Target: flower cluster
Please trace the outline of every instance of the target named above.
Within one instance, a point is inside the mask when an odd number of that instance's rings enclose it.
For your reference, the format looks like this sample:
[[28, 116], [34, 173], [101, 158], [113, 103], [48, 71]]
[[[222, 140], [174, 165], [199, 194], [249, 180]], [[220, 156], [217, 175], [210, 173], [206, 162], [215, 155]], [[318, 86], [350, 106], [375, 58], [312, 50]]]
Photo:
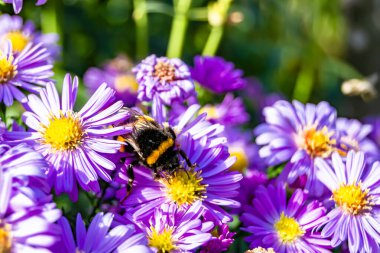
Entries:
[[[346, 251], [353, 252], [380, 252], [380, 162], [379, 119], [372, 118], [363, 123], [356, 119], [338, 118], [336, 110], [329, 103], [305, 104], [298, 101], [288, 102], [279, 95], [268, 97], [260, 90], [260, 101], [247, 101], [241, 93], [251, 94], [257, 87], [233, 64], [220, 57], [196, 56], [192, 67], [181, 60], [151, 55], [136, 64], [121, 54], [100, 68], [90, 67], [82, 78], [90, 96], [84, 102], [80, 93], [82, 83], [78, 77], [68, 74], [56, 84], [52, 79], [54, 62], [59, 51], [55, 35], [41, 35], [30, 22], [23, 23], [21, 17], [4, 14], [0, 18], [0, 102], [1, 106], [0, 135], [0, 252], [123, 252], [162, 253], [193, 252], [212, 253], [227, 252], [277, 252], [281, 253]], [[8, 115], [8, 108], [15, 103], [24, 108], [17, 117]], [[260, 123], [255, 127], [250, 126], [255, 120], [251, 108], [256, 108]], [[16, 12], [21, 11], [22, 1], [4, 1], [13, 4]]]

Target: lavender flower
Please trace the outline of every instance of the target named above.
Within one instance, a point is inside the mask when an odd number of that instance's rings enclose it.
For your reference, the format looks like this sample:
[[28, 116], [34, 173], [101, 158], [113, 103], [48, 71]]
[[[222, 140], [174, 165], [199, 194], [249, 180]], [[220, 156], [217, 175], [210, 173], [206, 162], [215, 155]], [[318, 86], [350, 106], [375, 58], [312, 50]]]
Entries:
[[40, 93], [40, 98], [35, 95], [29, 95], [28, 111], [23, 114], [24, 122], [34, 131], [30, 132], [8, 132], [8, 138], [29, 141], [35, 141], [35, 149], [44, 155], [51, 166], [56, 193], [68, 192], [74, 200], [77, 196], [76, 180], [84, 190], [89, 191], [99, 192], [98, 176], [108, 182], [112, 181], [109, 172], [115, 169], [115, 164], [104, 156], [115, 153], [120, 149], [122, 143], [112, 139], [113, 136], [127, 133], [129, 131], [123, 127], [108, 127], [126, 119], [127, 112], [118, 111], [124, 104], [120, 101], [113, 103], [115, 92], [105, 84], [101, 85], [95, 93], [78, 113], [73, 111], [78, 89], [78, 80], [76, 76], [72, 82], [70, 75], [66, 75], [63, 85], [62, 100], [53, 84], [49, 84]]
[[331, 237], [331, 246], [335, 247], [347, 240], [350, 252], [380, 252], [379, 240], [380, 236], [380, 225], [379, 206], [380, 200], [379, 196], [380, 184], [380, 166], [379, 162], [374, 163], [368, 172], [365, 171], [366, 161], [364, 154], [360, 152], [350, 151], [344, 163], [337, 152], [332, 155], [332, 162], [328, 163], [321, 159], [316, 159], [317, 175], [320, 180], [332, 193], [331, 199], [336, 205], [327, 215], [328, 220], [324, 221], [324, 225], [321, 235], [325, 237]]
[[[4, 3], [12, 4], [13, 6], [14, 11], [17, 15], [22, 9], [23, 5], [23, 0], [3, 0]], [[36, 3], [37, 6], [45, 4], [48, 1], [46, 0], [37, 0]]]
[[192, 206], [187, 209], [181, 210], [175, 205], [164, 204], [155, 210], [153, 216], [146, 220], [142, 221], [141, 226], [147, 237], [149, 246], [158, 252], [171, 252], [175, 253], [180, 252], [191, 252], [206, 242], [211, 239], [211, 234], [206, 231], [212, 230], [213, 224], [212, 222], [202, 222], [200, 218], [202, 206], [198, 200]]
[[194, 59], [194, 66], [191, 70], [191, 74], [192, 78], [196, 81], [202, 86], [215, 93], [222, 93], [229, 92], [241, 89], [246, 86], [246, 82], [243, 78], [243, 73], [240, 69], [235, 69], [233, 63], [225, 61], [222, 57], [200, 56], [196, 56]]
[[[224, 128], [219, 125], [212, 125], [205, 120], [206, 115], [204, 114], [189, 122], [197, 112], [198, 106], [195, 105], [190, 107], [182, 117], [177, 125], [172, 126], [177, 132], [176, 144], [185, 152], [192, 163], [196, 164], [195, 168], [187, 168], [176, 172], [169, 178], [156, 181], [152, 177], [151, 170], [143, 167], [137, 167], [135, 170], [135, 183], [130, 194], [123, 204], [135, 218], [147, 216], [153, 212], [155, 207], [164, 203], [176, 203], [177, 206], [185, 208], [194, 204], [195, 201], [200, 200], [203, 208], [212, 214], [216, 220], [225, 223], [231, 220], [231, 216], [219, 206], [233, 207], [240, 207], [239, 203], [231, 199], [238, 194], [239, 182], [242, 178], [241, 174], [237, 172], [231, 172], [229, 169], [235, 161], [235, 157], [230, 157], [226, 147], [224, 144], [225, 138], [217, 137]], [[120, 183], [126, 184], [129, 180], [126, 176], [126, 169], [124, 166], [118, 174]], [[118, 192], [117, 197], [124, 200], [126, 196], [125, 188]]]
[[377, 145], [380, 149], [380, 117], [369, 117], [365, 119], [365, 123], [370, 125], [372, 126], [372, 130], [369, 136]]
[[45, 183], [46, 178], [43, 168], [47, 166], [41, 155], [36, 152], [32, 149], [22, 145], [11, 148], [5, 145], [0, 145], [0, 252], [50, 252], [50, 248], [58, 241], [60, 231], [58, 226], [53, 223], [61, 217], [61, 211], [55, 208], [55, 204], [51, 203], [52, 198], [44, 193], [50, 190]]
[[138, 100], [143, 101], [151, 102], [155, 103], [155, 99], [159, 99], [157, 103], [162, 103], [170, 106], [174, 100], [182, 102], [195, 94], [194, 84], [192, 78], [191, 80], [190, 72], [186, 64], [179, 59], [169, 59], [165, 57], [156, 57], [155, 55], [151, 55], [143, 60], [140, 64], [135, 67], [133, 71], [139, 84], [138, 95]]
[[228, 249], [233, 242], [234, 241], [233, 237], [236, 233], [230, 231], [227, 224], [222, 224], [221, 226], [214, 230], [213, 235], [213, 236], [206, 244], [201, 247], [200, 253], [220, 253], [228, 250]]
[[299, 189], [294, 192], [289, 201], [286, 201], [286, 189], [284, 184], [275, 186], [270, 185], [266, 188], [261, 186], [256, 190], [255, 197], [251, 205], [247, 206], [247, 211], [240, 217], [245, 227], [241, 229], [253, 234], [245, 238], [249, 242], [251, 248], [257, 247], [272, 248], [278, 253], [317, 252], [330, 252], [327, 248], [329, 247], [330, 241], [321, 237], [318, 233], [312, 230], [326, 219], [324, 217], [326, 212], [325, 208], [317, 201], [313, 201], [306, 205], [307, 198], [307, 194], [303, 191]]
[[124, 102], [125, 105], [130, 107], [135, 105], [137, 98], [138, 84], [131, 70], [132, 66], [130, 62], [127, 58], [122, 56], [118, 56], [118, 57], [106, 64], [103, 69], [95, 68], [91, 68], [87, 70], [84, 76], [84, 82], [92, 95], [96, 90], [102, 83], [106, 83], [112, 88], [116, 91], [116, 97]]
[[27, 21], [24, 25], [21, 16], [12, 16], [5, 14], [0, 16], [0, 46], [3, 46], [9, 39], [12, 45], [13, 52], [16, 56], [19, 53], [30, 43], [33, 45], [41, 44], [43, 48], [46, 48], [49, 53], [51, 59], [57, 58], [60, 50], [57, 44], [58, 38], [58, 34], [42, 34], [36, 31], [34, 24], [30, 21]]
[[7, 106], [13, 105], [14, 98], [24, 104], [27, 100], [26, 96], [18, 89], [20, 87], [28, 91], [35, 92], [40, 90], [40, 86], [44, 86], [52, 80], [48, 79], [53, 75], [52, 69], [52, 65], [48, 64], [49, 53], [40, 44], [33, 46], [29, 44], [16, 56], [13, 55], [12, 50], [12, 46], [8, 39], [8, 41], [0, 51], [0, 102], [3, 102]]
[[285, 162], [289, 162], [284, 171], [284, 176], [288, 183], [293, 183], [299, 176], [306, 175], [308, 180], [306, 188], [313, 192], [317, 191], [317, 185], [318, 181], [315, 176], [314, 161], [316, 157], [326, 158], [330, 157], [331, 153], [336, 150], [336, 140], [334, 136], [336, 116], [336, 111], [327, 102], [322, 102], [316, 105], [312, 104], [308, 104], [304, 105], [297, 101], [290, 103], [284, 100], [276, 102], [272, 107], [266, 107], [263, 111], [266, 123], [259, 125], [255, 130], [257, 144], [262, 146], [259, 152], [260, 156], [266, 160], [267, 165], [272, 166], [280, 164]]
[[147, 241], [143, 233], [135, 233], [135, 229], [133, 225], [119, 225], [111, 229], [111, 225], [113, 221], [114, 215], [110, 213], [104, 214], [99, 212], [93, 219], [87, 230], [86, 230], [84, 222], [80, 214], [77, 215], [76, 226], [76, 241], [68, 221], [64, 216], [58, 222], [62, 230], [62, 243], [54, 250], [57, 252], [80, 252], [84, 253], [97, 252], [124, 252], [128, 253], [139, 252], [143, 253], [144, 252], [150, 253], [151, 252], [146, 245]]

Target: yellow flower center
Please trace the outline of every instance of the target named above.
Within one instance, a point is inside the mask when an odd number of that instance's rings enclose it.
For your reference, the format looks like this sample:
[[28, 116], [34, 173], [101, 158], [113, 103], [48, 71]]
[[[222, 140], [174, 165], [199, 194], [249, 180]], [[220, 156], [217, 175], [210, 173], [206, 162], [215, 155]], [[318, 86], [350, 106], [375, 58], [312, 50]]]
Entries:
[[11, 241], [11, 237], [8, 231], [7, 226], [6, 224], [3, 228], [1, 226], [0, 229], [0, 252], [3, 253], [9, 253], [11, 252], [11, 248], [12, 244]]
[[3, 56], [1, 50], [0, 52], [0, 84], [6, 83], [7, 82], [13, 78], [17, 73], [17, 68], [13, 63], [14, 58], [11, 55], [8, 59], [4, 56]]
[[303, 230], [295, 219], [291, 217], [285, 216], [283, 212], [282, 212], [279, 220], [274, 224], [274, 228], [275, 228], [280, 239], [283, 243], [292, 243], [296, 240], [303, 235], [304, 235], [305, 231]]
[[246, 154], [244, 150], [240, 147], [236, 147], [232, 146], [233, 147], [229, 147], [230, 154], [231, 156], [235, 156], [237, 159], [235, 163], [230, 167], [230, 170], [234, 171], [238, 171], [242, 173], [248, 166], [248, 159]]
[[84, 133], [81, 124], [80, 119], [76, 117], [70, 113], [66, 116], [62, 115], [60, 118], [54, 117], [51, 118], [48, 126], [43, 126], [44, 130], [43, 135], [43, 142], [50, 145], [54, 151], [63, 151], [72, 150], [76, 148], [81, 143]]
[[161, 233], [157, 232], [155, 228], [151, 227], [151, 231], [148, 236], [148, 242], [149, 246], [154, 247], [158, 250], [159, 253], [168, 253], [175, 249], [176, 247], [174, 246], [172, 236], [173, 232], [173, 228], [165, 228]]
[[200, 184], [203, 179], [200, 175], [200, 171], [196, 172], [192, 170], [186, 172], [185, 170], [180, 170], [175, 172], [172, 176], [165, 180], [160, 181], [166, 186], [166, 193], [169, 198], [174, 202], [175, 202], [179, 205], [187, 204], [191, 204], [197, 200], [203, 199], [205, 194], [207, 185]]
[[160, 61], [158, 61], [154, 67], [154, 72], [153, 74], [154, 76], [159, 78], [161, 82], [167, 82], [174, 81], [175, 79], [175, 69], [173, 65], [169, 63]]
[[130, 75], [120, 75], [116, 77], [115, 82], [115, 88], [118, 92], [122, 92], [129, 91], [133, 93], [136, 93], [138, 89], [138, 84], [134, 76]]
[[305, 149], [307, 153], [313, 157], [327, 157], [334, 151], [334, 147], [333, 147], [336, 143], [335, 139], [331, 139], [332, 133], [328, 131], [327, 127], [323, 127], [321, 130], [317, 130], [313, 127], [304, 130], [298, 138], [297, 142], [299, 147]]
[[9, 40], [11, 41], [13, 51], [16, 52], [21, 52], [26, 46], [29, 42], [29, 38], [23, 34], [19, 31], [12, 31], [14, 32], [10, 32], [4, 36], [4, 41]]
[[209, 120], [215, 119], [215, 120], [219, 118], [219, 115], [216, 107], [214, 106], [206, 106], [202, 107], [199, 111], [199, 115], [203, 113], [207, 113], [207, 115], [206, 119]]
[[371, 205], [374, 204], [369, 200], [371, 199], [368, 195], [369, 189], [363, 190], [361, 188], [361, 182], [357, 185], [346, 185], [344, 184], [334, 191], [333, 192], [332, 198], [335, 202], [341, 209], [347, 213], [354, 215], [361, 214], [363, 211], [372, 209]]

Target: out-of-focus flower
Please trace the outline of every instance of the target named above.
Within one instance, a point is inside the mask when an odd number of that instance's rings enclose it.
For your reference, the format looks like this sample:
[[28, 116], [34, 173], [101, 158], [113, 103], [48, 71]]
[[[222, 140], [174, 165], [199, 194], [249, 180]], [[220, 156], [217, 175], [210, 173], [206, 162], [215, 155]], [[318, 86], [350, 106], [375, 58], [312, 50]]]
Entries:
[[246, 212], [240, 217], [244, 225], [243, 230], [253, 234], [245, 238], [250, 243], [250, 247], [258, 247], [273, 248], [276, 253], [320, 252], [330, 252], [327, 248], [329, 247], [330, 241], [321, 237], [319, 233], [313, 230], [325, 220], [326, 209], [317, 201], [313, 201], [307, 204], [307, 194], [300, 189], [296, 190], [288, 201], [286, 199], [286, 191], [285, 184], [275, 186], [270, 185], [266, 188], [262, 185], [256, 190], [255, 197], [251, 205], [247, 207]]
[[63, 216], [58, 222], [62, 230], [62, 239], [60, 244], [55, 250], [55, 252], [80, 252], [84, 253], [97, 252], [124, 252], [128, 253], [139, 252], [151, 252], [147, 246], [147, 241], [143, 233], [136, 233], [135, 230], [134, 225], [118, 225], [112, 228], [111, 225], [113, 221], [114, 215], [110, 213], [104, 214], [99, 212], [93, 219], [88, 227], [88, 230], [86, 230], [85, 224], [80, 214], [77, 215], [76, 226], [76, 234], [75, 239], [68, 220]]
[[12, 51], [12, 45], [9, 40], [8, 40], [2, 48], [0, 48], [0, 102], [3, 102], [7, 106], [13, 105], [14, 98], [24, 104], [27, 100], [26, 96], [21, 92], [19, 88], [22, 88], [28, 91], [35, 92], [39, 91], [42, 88], [38, 86], [44, 86], [52, 80], [48, 79], [53, 76], [52, 67], [47, 61], [49, 54], [46, 49], [39, 44], [34, 46], [32, 44], [28, 44], [20, 53], [15, 56]]
[[366, 118], [364, 122], [372, 126], [372, 130], [369, 136], [377, 145], [380, 149], [380, 117], [368, 117], [370, 118]]
[[331, 199], [336, 205], [327, 215], [328, 220], [324, 221], [325, 225], [320, 234], [325, 237], [331, 237], [331, 244], [334, 248], [348, 239], [348, 244], [350, 252], [379, 252], [380, 224], [379, 212], [380, 202], [379, 194], [380, 172], [379, 174], [380, 166], [379, 162], [374, 163], [369, 172], [365, 173], [366, 161], [365, 155], [361, 152], [350, 151], [347, 156], [344, 163], [338, 153], [332, 154], [332, 162], [328, 163], [321, 159], [316, 159], [317, 175], [320, 180], [332, 193]]
[[[164, 57], [156, 57], [154, 54], [145, 59], [133, 69], [139, 86], [138, 93], [138, 100], [156, 103], [162, 103], [170, 106], [175, 101], [183, 102], [191, 96], [195, 95], [195, 90], [193, 81], [191, 78], [190, 72], [186, 64], [179, 59], [171, 59]], [[160, 101], [156, 101], [157, 98]]]
[[[23, 0], [3, 0], [4, 3], [12, 4], [13, 6], [14, 11], [17, 15], [22, 9], [23, 5]], [[39, 6], [44, 4], [48, 1], [46, 0], [37, 0], [36, 2], [36, 6]]]
[[348, 152], [349, 150], [360, 151], [365, 152], [367, 159], [373, 160], [379, 157], [379, 150], [375, 143], [370, 139], [368, 135], [372, 132], [372, 126], [368, 124], [363, 124], [359, 121], [355, 119], [338, 118], [336, 122], [336, 128], [338, 132], [339, 137], [338, 138], [338, 144], [342, 152]]
[[[200, 107], [195, 105], [190, 107], [182, 116], [178, 124], [172, 126], [177, 132], [176, 145], [181, 148], [192, 163], [197, 165], [193, 168], [188, 168], [183, 160], [184, 169], [180, 169], [168, 178], [163, 178], [159, 180], [153, 180], [151, 170], [141, 167], [135, 168], [135, 183], [130, 194], [123, 204], [127, 209], [136, 218], [140, 216], [146, 216], [152, 213], [155, 207], [164, 203], [175, 203], [180, 207], [186, 207], [191, 205], [200, 199], [203, 209], [207, 210], [219, 221], [225, 223], [231, 220], [231, 216], [219, 206], [234, 207], [240, 207], [239, 203], [231, 198], [238, 194], [239, 182], [243, 176], [238, 172], [231, 172], [229, 169], [235, 161], [235, 157], [230, 157], [227, 148], [224, 144], [226, 138], [218, 137], [223, 128], [221, 125], [213, 125], [205, 120], [205, 115], [199, 116], [190, 122]], [[126, 168], [124, 166], [118, 174], [121, 183], [128, 183]], [[120, 199], [124, 199], [126, 192], [123, 188], [117, 195]]]
[[3, 135], [6, 131], [7, 130], [6, 127], [5, 123], [3, 122], [1, 118], [0, 119], [0, 141], [1, 143], [4, 139], [3, 140]]
[[249, 115], [246, 111], [242, 99], [238, 97], [234, 99], [233, 94], [228, 93], [225, 97], [221, 104], [215, 105], [206, 105], [202, 107], [199, 113], [207, 113], [207, 120], [213, 123], [218, 123], [227, 126], [233, 126], [240, 125], [246, 123], [249, 119]]
[[244, 253], [277, 253], [272, 249], [274, 248], [267, 248], [257, 247], [255, 248], [247, 251]]
[[84, 75], [84, 82], [92, 95], [96, 90], [102, 83], [106, 83], [112, 88], [116, 91], [116, 97], [124, 102], [125, 105], [131, 107], [135, 105], [137, 98], [138, 84], [132, 71], [133, 64], [131, 63], [129, 59], [124, 56], [119, 56], [114, 59], [106, 64], [103, 69], [96, 68], [92, 68], [88, 69]]
[[99, 188], [98, 177], [108, 182], [112, 181], [109, 172], [115, 169], [115, 164], [104, 156], [115, 153], [120, 149], [122, 143], [112, 139], [115, 136], [129, 132], [125, 127], [108, 127], [124, 120], [128, 117], [127, 112], [121, 112], [120, 109], [124, 104], [120, 101], [113, 103], [115, 92], [105, 84], [101, 85], [95, 93], [78, 113], [73, 111], [78, 89], [78, 80], [76, 76], [72, 82], [70, 75], [66, 75], [63, 85], [62, 98], [61, 100], [54, 85], [50, 83], [40, 93], [40, 98], [35, 95], [29, 95], [28, 111], [23, 114], [24, 121], [34, 132], [7, 132], [7, 138], [28, 141], [34, 141], [35, 149], [40, 152], [51, 165], [53, 183], [57, 194], [64, 192], [70, 193], [71, 198], [76, 199], [77, 195], [77, 181], [84, 190], [98, 192]]
[[241, 89], [246, 86], [246, 80], [242, 77], [244, 73], [240, 70], [235, 68], [234, 64], [226, 61], [222, 57], [200, 56], [196, 56], [194, 59], [194, 66], [191, 70], [191, 74], [192, 78], [196, 81], [203, 87], [215, 93], [222, 93], [229, 92]]
[[58, 39], [59, 39], [57, 34], [42, 34], [36, 31], [34, 25], [31, 21], [27, 21], [24, 25], [21, 16], [12, 16], [5, 14], [0, 16], [0, 47], [4, 45], [9, 39], [12, 45], [13, 54], [17, 55], [19, 53], [30, 43], [33, 45], [41, 44], [42, 47], [47, 49], [51, 59], [57, 58], [59, 54], [60, 50], [57, 44]]
[[233, 242], [234, 241], [233, 237], [236, 233], [232, 232], [231, 233], [227, 224], [222, 224], [222, 225], [215, 229], [212, 233], [213, 237], [204, 245], [201, 248], [200, 253], [220, 253], [228, 250], [228, 249]]
[[155, 209], [154, 213], [150, 218], [145, 220], [139, 225], [145, 233], [147, 237], [149, 246], [158, 252], [191, 252], [212, 238], [211, 234], [207, 231], [211, 230], [213, 226], [213, 222], [202, 222], [200, 218], [202, 213], [202, 205], [199, 200], [187, 209], [178, 209], [176, 205], [172, 204], [164, 204]]
[[289, 162], [284, 171], [288, 183], [293, 183], [299, 176], [306, 175], [308, 180], [306, 186], [307, 189], [313, 192], [316, 190], [318, 181], [315, 176], [314, 161], [316, 157], [328, 158], [336, 148], [336, 140], [334, 136], [336, 116], [336, 111], [327, 102], [322, 102], [316, 105], [312, 104], [308, 104], [304, 105], [297, 101], [289, 102], [283, 100], [276, 102], [272, 107], [266, 107], [263, 112], [266, 122], [258, 126], [255, 130], [257, 144], [262, 146], [259, 152], [260, 156], [266, 160], [267, 165], [274, 166], [285, 162]]
[[54, 223], [60, 218], [61, 214], [60, 210], [56, 209], [55, 204], [51, 203], [52, 197], [45, 194], [50, 190], [46, 183], [46, 177], [44, 169], [48, 166], [40, 154], [25, 145], [21, 145], [11, 148], [5, 145], [0, 145], [0, 252], [50, 252], [50, 247], [59, 240], [59, 227]]

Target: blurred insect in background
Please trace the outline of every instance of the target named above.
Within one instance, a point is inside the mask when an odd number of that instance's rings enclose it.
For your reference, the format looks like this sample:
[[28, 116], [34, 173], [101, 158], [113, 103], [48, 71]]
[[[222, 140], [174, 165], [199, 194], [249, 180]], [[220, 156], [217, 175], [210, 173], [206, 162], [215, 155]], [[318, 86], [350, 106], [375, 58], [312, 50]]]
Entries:
[[344, 95], [349, 96], [361, 96], [364, 101], [368, 101], [376, 98], [377, 96], [376, 84], [378, 80], [378, 74], [376, 73], [374, 74], [373, 74], [367, 78], [361, 79], [353, 79], [347, 80], [342, 83], [341, 90]]

